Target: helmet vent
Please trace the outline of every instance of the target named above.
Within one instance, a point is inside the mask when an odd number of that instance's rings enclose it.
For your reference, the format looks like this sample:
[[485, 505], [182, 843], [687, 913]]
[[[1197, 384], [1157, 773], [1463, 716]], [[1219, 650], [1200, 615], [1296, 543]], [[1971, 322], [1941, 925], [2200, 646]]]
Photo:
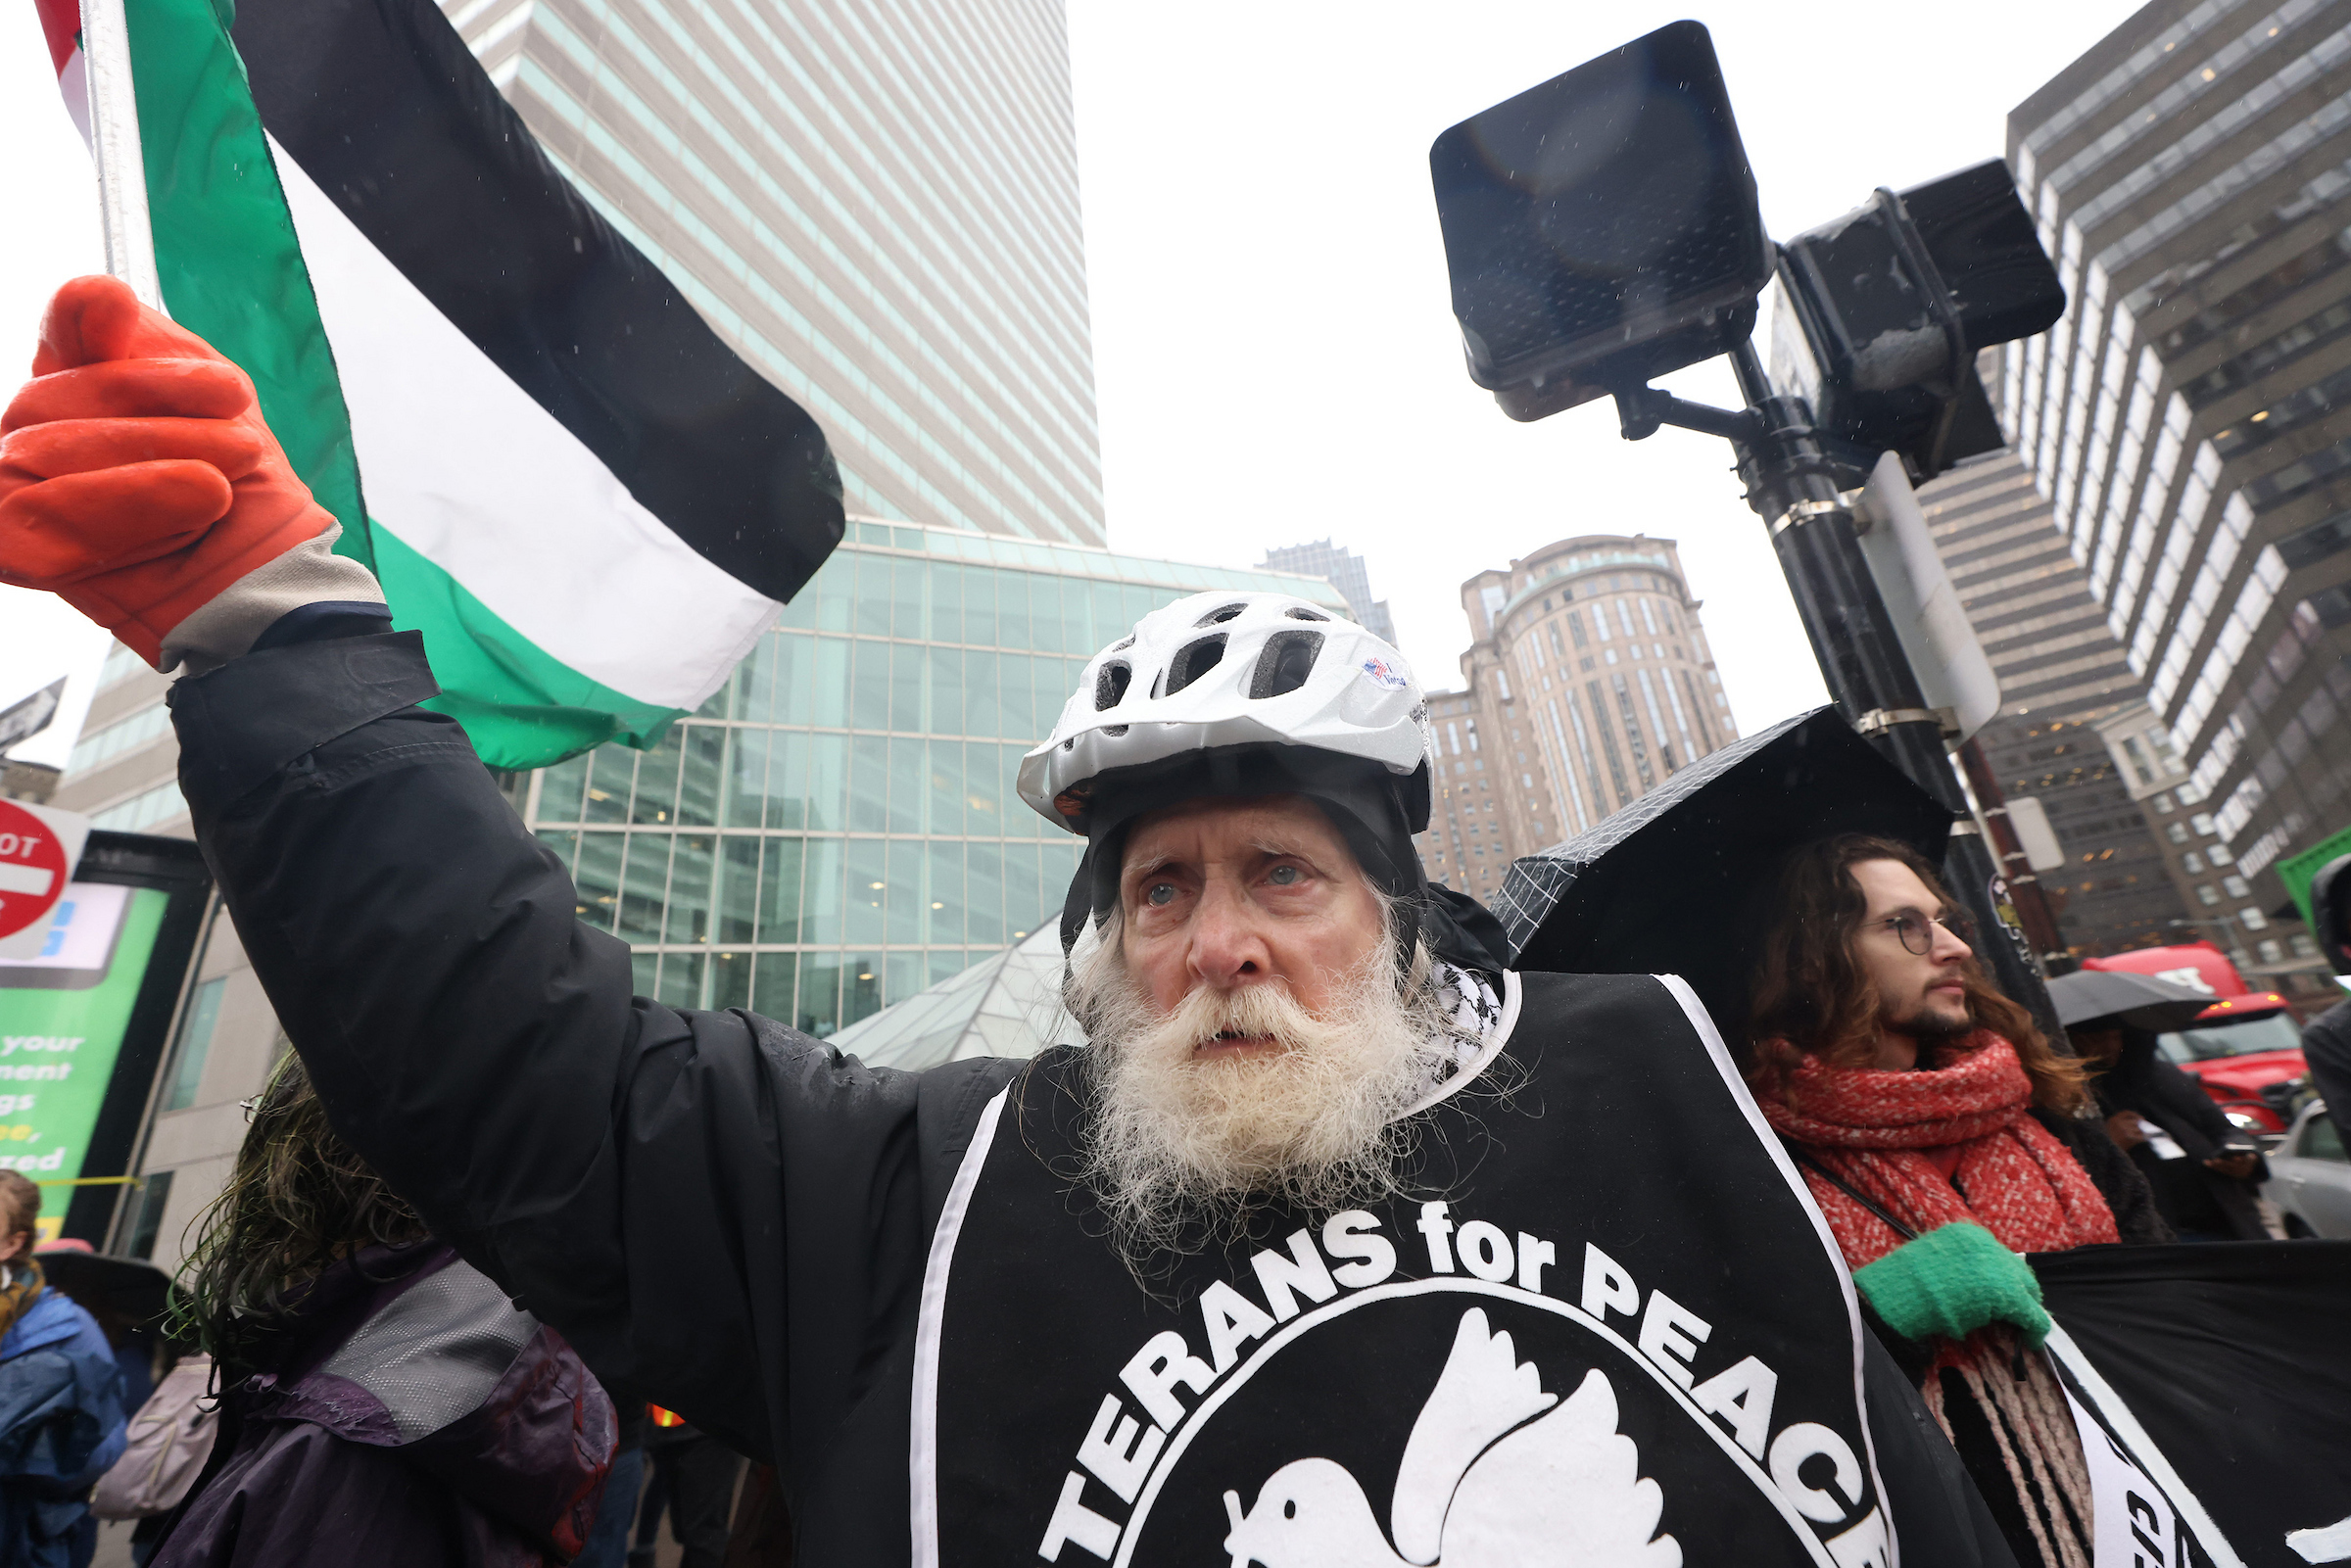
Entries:
[[1094, 708], [1099, 712], [1117, 706], [1124, 698], [1129, 686], [1132, 674], [1130, 665], [1122, 660], [1104, 664], [1098, 671], [1094, 694]]
[[1126, 725], [1106, 726], [1101, 733], [1107, 736], [1115, 738], [1123, 736], [1128, 734], [1130, 727]]
[[1113, 653], [1122, 651], [1133, 645], [1135, 639], [1130, 635], [1115, 643], [1105, 651]]
[[1288, 618], [1301, 621], [1319, 622], [1329, 621], [1330, 617], [1322, 613], [1304, 606], [1293, 606], [1284, 612]]
[[1208, 613], [1195, 622], [1195, 627], [1206, 627], [1212, 625], [1226, 623], [1239, 617], [1247, 608], [1246, 604], [1236, 602], [1223, 605]]
[[[1191, 642], [1177, 651], [1171, 662], [1165, 677], [1163, 695], [1172, 696], [1181, 691], [1222, 661], [1225, 649], [1226, 636], [1221, 634]], [[1236, 612], [1241, 606], [1233, 606]]]
[[1298, 689], [1306, 684], [1317, 662], [1323, 641], [1320, 634], [1301, 631], [1276, 633], [1268, 640], [1258, 659], [1249, 684], [1248, 696], [1253, 700], [1287, 694]]

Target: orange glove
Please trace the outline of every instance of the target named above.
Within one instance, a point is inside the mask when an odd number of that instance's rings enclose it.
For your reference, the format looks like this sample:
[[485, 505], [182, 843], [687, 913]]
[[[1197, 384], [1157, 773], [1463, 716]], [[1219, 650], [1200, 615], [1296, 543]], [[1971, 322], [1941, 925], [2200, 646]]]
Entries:
[[84, 276], [61, 286], [44, 316], [33, 375], [0, 416], [0, 582], [57, 593], [161, 670], [164, 644], [174, 628], [256, 569], [340, 526], [302, 484], [264, 419], [250, 378], [197, 336], [141, 305], [125, 285], [108, 276]]

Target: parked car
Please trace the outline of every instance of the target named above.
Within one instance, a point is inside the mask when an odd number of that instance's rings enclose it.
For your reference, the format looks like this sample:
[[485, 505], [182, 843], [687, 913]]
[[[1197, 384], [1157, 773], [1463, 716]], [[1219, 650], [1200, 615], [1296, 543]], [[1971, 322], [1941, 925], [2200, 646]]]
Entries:
[[2159, 1048], [2167, 1059], [2201, 1080], [2207, 1092], [2241, 1129], [2266, 1136], [2283, 1132], [2308, 1093], [2307, 1064], [2300, 1048], [2300, 1026], [2281, 993], [2252, 991], [2219, 947], [2200, 941], [2084, 960], [2084, 969], [2132, 972], [2154, 975], [2215, 998], [2190, 1028], [2159, 1035]]
[[2263, 1191], [2279, 1212], [2288, 1236], [2351, 1239], [2351, 1155], [2347, 1155], [2343, 1138], [2323, 1102], [2313, 1101], [2302, 1110], [2291, 1128], [2268, 1157], [2271, 1175]]

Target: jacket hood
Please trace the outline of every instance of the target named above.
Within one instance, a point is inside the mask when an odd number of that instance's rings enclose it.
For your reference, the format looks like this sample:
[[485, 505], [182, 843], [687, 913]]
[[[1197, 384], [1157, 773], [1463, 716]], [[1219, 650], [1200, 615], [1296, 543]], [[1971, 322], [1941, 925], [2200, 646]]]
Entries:
[[[559, 1335], [513, 1306], [497, 1285], [442, 1246], [412, 1267], [364, 1294], [365, 1310], [349, 1335], [332, 1346], [310, 1342], [307, 1369], [258, 1375], [248, 1383], [248, 1421], [309, 1422], [346, 1442], [392, 1449], [485, 1511], [567, 1557], [580, 1550], [607, 1471], [617, 1430], [610, 1401]], [[340, 1317], [351, 1296], [343, 1281], [324, 1282], [310, 1304]]]
[[0, 1361], [76, 1338], [86, 1329], [95, 1337], [100, 1353], [111, 1358], [112, 1352], [95, 1322], [84, 1309], [52, 1287], [46, 1287], [0, 1340]]

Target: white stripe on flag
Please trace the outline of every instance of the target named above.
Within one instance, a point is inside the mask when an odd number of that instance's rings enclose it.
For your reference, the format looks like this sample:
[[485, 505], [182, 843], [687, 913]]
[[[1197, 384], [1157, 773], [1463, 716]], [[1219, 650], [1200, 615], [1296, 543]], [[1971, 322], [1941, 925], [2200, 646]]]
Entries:
[[76, 46], [59, 71], [59, 87], [70, 117], [87, 146], [92, 142], [88, 96], [87, 68], [83, 52]]
[[605, 687], [648, 704], [693, 710], [724, 682], [782, 607], [700, 556], [645, 508], [596, 456], [490, 359], [382, 255], [272, 138], [271, 146], [341, 379], [370, 517], [435, 564], [544, 652]]

